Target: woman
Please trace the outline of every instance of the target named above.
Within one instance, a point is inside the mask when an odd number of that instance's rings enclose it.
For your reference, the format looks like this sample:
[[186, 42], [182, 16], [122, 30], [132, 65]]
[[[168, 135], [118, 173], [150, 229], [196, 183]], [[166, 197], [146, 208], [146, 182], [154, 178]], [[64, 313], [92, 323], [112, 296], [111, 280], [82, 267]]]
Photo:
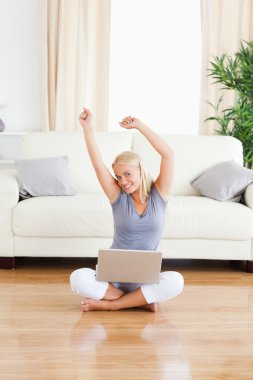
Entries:
[[[114, 238], [111, 248], [141, 250], [156, 250], [161, 238], [164, 225], [165, 213], [171, 189], [173, 173], [173, 152], [165, 141], [153, 131], [136, 118], [130, 116], [126, 117], [119, 123], [122, 128], [129, 129], [135, 128], [145, 137], [161, 157], [160, 172], [158, 178], [153, 182], [140, 157], [132, 152], [124, 152], [116, 157], [112, 166], [115, 174], [115, 179], [103, 162], [94, 135], [92, 125], [92, 115], [90, 110], [84, 108], [79, 118], [83, 130], [88, 153], [98, 179], [111, 204], [114, 218]], [[164, 272], [160, 274], [160, 284], [139, 284], [111, 283], [96, 281], [94, 269], [82, 268], [73, 272], [70, 277], [71, 289], [85, 298], [81, 300], [81, 311], [100, 310], [117, 310], [125, 308], [140, 307], [156, 312], [158, 308], [157, 303], [173, 298], [182, 292], [184, 281], [182, 275], [176, 272]]]

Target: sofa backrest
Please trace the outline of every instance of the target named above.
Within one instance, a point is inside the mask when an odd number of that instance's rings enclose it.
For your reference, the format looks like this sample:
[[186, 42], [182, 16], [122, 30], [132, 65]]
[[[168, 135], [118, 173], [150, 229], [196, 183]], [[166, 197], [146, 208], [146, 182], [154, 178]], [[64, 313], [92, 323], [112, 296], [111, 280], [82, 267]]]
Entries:
[[[172, 195], [199, 195], [189, 183], [202, 172], [211, 167], [219, 163], [233, 159], [243, 165], [243, 153], [241, 141], [229, 136], [209, 136], [187, 135], [176, 135], [160, 134], [174, 150], [174, 175], [172, 191]], [[133, 142], [132, 149], [140, 154], [147, 165], [154, 179], [156, 178], [159, 171], [160, 160], [158, 155], [144, 137], [138, 133], [133, 134]]]
[[[70, 173], [73, 185], [76, 191], [82, 193], [101, 193], [102, 190], [96, 176], [89, 159], [82, 130], [71, 132], [49, 131], [51, 132], [33, 132], [22, 137], [20, 159], [29, 159], [55, 157], [65, 155], [69, 157], [69, 163]], [[95, 133], [97, 142], [102, 153], [103, 159], [109, 170], [112, 172], [111, 165], [116, 155], [120, 152], [126, 150], [131, 150], [132, 140], [132, 134], [124, 131], [122, 132], [99, 132]]]
[[[175, 167], [172, 194], [177, 195], [197, 195], [196, 191], [190, 186], [190, 181], [200, 174], [201, 172], [218, 163], [233, 159], [242, 164], [243, 160], [242, 155], [242, 145], [240, 141], [234, 138], [226, 136], [211, 136], [173, 135], [163, 134], [162, 137], [167, 141], [174, 151], [175, 161]], [[53, 157], [64, 155], [69, 156], [69, 165], [72, 182], [77, 192], [86, 193], [101, 193], [102, 191], [90, 162], [85, 144], [82, 130], [70, 132], [49, 131], [51, 132], [34, 132], [23, 136], [21, 146], [21, 159], [29, 159]], [[123, 131], [121, 132], [96, 132], [95, 135], [105, 163], [112, 173], [111, 165], [116, 155], [125, 150], [134, 150], [141, 156], [147, 165], [154, 179], [156, 178], [159, 172], [160, 161], [160, 157], [143, 136], [136, 132]]]

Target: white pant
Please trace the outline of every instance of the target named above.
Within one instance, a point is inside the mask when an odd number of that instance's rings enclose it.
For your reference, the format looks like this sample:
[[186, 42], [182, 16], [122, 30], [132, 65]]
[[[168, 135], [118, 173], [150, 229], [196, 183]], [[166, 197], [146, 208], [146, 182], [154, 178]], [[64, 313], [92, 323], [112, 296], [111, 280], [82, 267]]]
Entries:
[[[174, 298], [182, 292], [184, 284], [183, 276], [180, 273], [172, 271], [168, 271], [160, 273], [160, 280], [158, 284], [115, 283], [111, 283], [116, 287], [119, 288], [128, 293], [140, 287], [145, 298], [148, 304], [155, 302], [162, 302]], [[103, 299], [108, 287], [109, 282], [96, 281], [95, 271], [89, 268], [82, 268], [72, 272], [70, 279], [70, 283], [72, 291], [86, 298], [90, 298], [98, 300]]]

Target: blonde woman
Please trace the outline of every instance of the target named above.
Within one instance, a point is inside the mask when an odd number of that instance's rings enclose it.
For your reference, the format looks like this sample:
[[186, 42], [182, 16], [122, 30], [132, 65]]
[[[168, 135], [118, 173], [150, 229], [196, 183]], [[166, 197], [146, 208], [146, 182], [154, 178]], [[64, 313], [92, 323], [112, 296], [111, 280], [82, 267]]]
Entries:
[[[111, 248], [139, 250], [156, 250], [160, 241], [164, 226], [165, 212], [171, 189], [173, 174], [173, 152], [166, 142], [153, 131], [139, 120], [131, 116], [126, 117], [119, 123], [122, 128], [129, 129], [137, 129], [161, 156], [160, 173], [155, 181], [152, 180], [140, 157], [135, 153], [126, 151], [116, 157], [112, 165], [115, 176], [115, 179], [103, 162], [99, 149], [94, 136], [92, 124], [92, 115], [89, 109], [84, 108], [79, 118], [80, 123], [83, 129], [85, 141], [90, 159], [99, 181], [111, 204], [114, 221], [114, 236]], [[83, 297], [81, 301], [81, 310], [86, 312], [92, 310], [117, 310], [126, 308], [139, 307], [145, 308], [153, 312], [157, 311], [158, 307], [157, 303], [171, 299], [182, 292], [184, 283], [183, 277], [178, 272], [161, 272], [159, 284], [145, 284], [111, 283], [96, 281], [95, 271], [89, 268], [82, 268], [71, 273], [70, 280], [72, 290]]]

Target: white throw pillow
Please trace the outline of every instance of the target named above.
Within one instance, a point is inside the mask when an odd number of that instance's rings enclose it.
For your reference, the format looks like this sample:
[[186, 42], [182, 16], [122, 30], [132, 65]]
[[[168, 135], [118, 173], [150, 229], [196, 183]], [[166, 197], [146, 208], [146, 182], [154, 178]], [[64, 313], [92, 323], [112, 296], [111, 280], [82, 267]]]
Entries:
[[224, 201], [231, 200], [242, 193], [251, 182], [253, 182], [253, 170], [248, 169], [243, 167], [233, 160], [231, 160], [219, 164], [214, 166], [202, 173], [196, 178], [192, 182], [191, 180], [191, 184], [201, 195], [220, 201]]
[[70, 178], [68, 164], [68, 156], [63, 156], [61, 157], [57, 157], [38, 159], [19, 160], [17, 163], [17, 176], [21, 198], [27, 198], [30, 196], [51, 196], [74, 195], [75, 193]]

